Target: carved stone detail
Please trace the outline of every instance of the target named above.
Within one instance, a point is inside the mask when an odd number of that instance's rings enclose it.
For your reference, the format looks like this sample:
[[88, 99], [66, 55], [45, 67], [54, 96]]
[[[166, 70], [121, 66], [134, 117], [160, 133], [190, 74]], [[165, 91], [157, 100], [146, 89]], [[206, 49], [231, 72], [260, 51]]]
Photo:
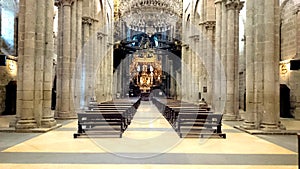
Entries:
[[205, 28], [210, 30], [214, 29], [216, 25], [216, 21], [208, 21], [204, 23]]
[[93, 19], [89, 17], [82, 17], [82, 23], [85, 24], [91, 25], [93, 23]]

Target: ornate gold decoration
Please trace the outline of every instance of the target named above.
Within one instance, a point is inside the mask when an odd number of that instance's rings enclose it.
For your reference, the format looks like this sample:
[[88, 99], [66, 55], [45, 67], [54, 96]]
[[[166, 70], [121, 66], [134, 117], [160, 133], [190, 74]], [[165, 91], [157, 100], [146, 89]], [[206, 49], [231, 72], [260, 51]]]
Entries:
[[135, 53], [134, 56], [133, 60], [130, 66], [130, 75], [134, 82], [140, 89], [141, 91], [145, 92], [149, 92], [151, 89], [151, 87], [156, 86], [161, 84], [162, 80], [161, 81], [162, 71], [162, 63], [161, 58], [156, 55], [153, 50], [150, 49]]

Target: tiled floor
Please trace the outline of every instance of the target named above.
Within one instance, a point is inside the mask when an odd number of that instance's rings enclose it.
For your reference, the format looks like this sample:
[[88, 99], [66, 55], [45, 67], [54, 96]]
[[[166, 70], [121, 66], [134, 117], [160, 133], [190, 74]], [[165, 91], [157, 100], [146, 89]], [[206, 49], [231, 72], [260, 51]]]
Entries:
[[[115, 168], [130, 169], [134, 168], [157, 169], [165, 168], [180, 169], [188, 168], [219, 169], [296, 169], [298, 164], [297, 159], [297, 140], [295, 135], [271, 136], [260, 136], [250, 135], [233, 128], [230, 122], [223, 125], [223, 130], [227, 135], [227, 139], [217, 138], [210, 139], [204, 138], [200, 139], [180, 139], [176, 133], [153, 105], [148, 102], [142, 102], [142, 103], [136, 114], [132, 123], [123, 135], [123, 138], [81, 138], [73, 139], [73, 133], [75, 133], [77, 128], [77, 124], [76, 120], [64, 121], [63, 127], [43, 134], [31, 133], [0, 133], [0, 169], [12, 168], [25, 169], [32, 168], [36, 169], [45, 168], [70, 168], [74, 169], [85, 168]], [[295, 125], [290, 126], [295, 130]]]

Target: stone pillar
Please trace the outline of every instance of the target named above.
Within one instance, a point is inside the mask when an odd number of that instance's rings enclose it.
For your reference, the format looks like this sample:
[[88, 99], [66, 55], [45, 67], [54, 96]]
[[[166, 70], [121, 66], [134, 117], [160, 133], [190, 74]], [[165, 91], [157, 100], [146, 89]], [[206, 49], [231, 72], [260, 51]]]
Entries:
[[74, 0], [71, 6], [71, 31], [70, 36], [71, 34], [70, 41], [71, 41], [70, 46], [70, 52], [71, 50], [70, 57], [70, 95], [70, 112], [74, 112], [75, 114], [75, 105], [76, 105], [74, 101], [75, 91], [75, 82], [76, 76], [75, 78], [76, 63], [76, 59], [78, 54], [77, 47], [77, 15], [77, 0]]
[[278, 130], [279, 124], [279, 69], [278, 65], [279, 51], [279, 3], [277, 0], [263, 1], [258, 0], [254, 1], [247, 1], [247, 12], [246, 35], [246, 54], [247, 60], [246, 65], [247, 69], [246, 74], [246, 91], [247, 97], [246, 116], [245, 121], [242, 127], [248, 129], [260, 129], [269, 131], [272, 130]]
[[62, 90], [61, 86], [61, 82], [62, 76], [61, 78], [62, 72], [62, 68], [61, 70], [62, 64], [62, 54], [63, 56], [62, 47], [62, 39], [63, 35], [62, 31], [63, 25], [63, 10], [62, 6], [61, 1], [57, 0], [56, 2], [55, 0], [55, 5], [57, 6], [58, 10], [58, 24], [57, 41], [57, 61], [56, 72], [57, 80], [56, 89], [57, 93], [56, 98], [56, 106], [55, 117], [57, 117], [58, 111], [57, 112], [59, 106], [61, 106], [60, 97], [60, 91]]
[[53, 113], [51, 110], [51, 97], [53, 53], [53, 31], [51, 25], [53, 25], [53, 9], [52, 11], [54, 3], [52, 0], [46, 1], [24, 0], [20, 0], [19, 5], [20, 5], [19, 22], [19, 38], [18, 75], [17, 79], [18, 83], [17, 92], [17, 121], [15, 127], [17, 131], [27, 131], [31, 129], [39, 127], [50, 128], [56, 125]]
[[169, 60], [169, 66], [170, 64], [169, 70], [170, 68], [170, 74], [169, 72], [170, 76], [170, 96], [174, 98], [175, 94], [175, 89], [176, 91], [175, 86], [175, 81], [176, 77], [174, 71], [174, 69], [173, 60]]
[[76, 86], [76, 88], [74, 90], [74, 103], [75, 110], [79, 112], [80, 106], [81, 106], [80, 102], [81, 96], [81, 89], [82, 71], [82, 1], [84, 0], [77, 0], [76, 17], [76, 27], [77, 25], [76, 32], [76, 51], [77, 51], [75, 63], [76, 70], [75, 71], [75, 77], [72, 78], [75, 78], [75, 82], [74, 86]]
[[112, 96], [113, 80], [113, 42], [111, 38], [110, 41], [108, 44], [108, 63], [107, 61], [108, 65], [108, 75], [107, 73], [108, 79], [108, 95], [107, 100], [112, 100]]
[[53, 30], [53, 24], [54, 8], [54, 4], [53, 0], [47, 0], [45, 3], [45, 11], [40, 11], [41, 13], [46, 11], [46, 22], [44, 26], [45, 26], [45, 33], [46, 31], [45, 38], [45, 49], [44, 67], [43, 71], [44, 75], [44, 79], [45, 83], [43, 87], [43, 95], [44, 95], [42, 120], [41, 121], [41, 126], [45, 128], [50, 128], [56, 125], [56, 121], [54, 119], [54, 113], [51, 109], [51, 105], [52, 85], [53, 80], [52, 76], [53, 60], [54, 47]]
[[236, 28], [238, 28], [237, 23], [238, 25], [238, 18], [236, 10], [239, 10], [238, 7], [241, 1], [237, 0], [235, 1], [229, 1], [226, 3], [227, 13], [227, 42], [226, 61], [227, 65], [226, 70], [226, 80], [227, 94], [226, 99], [224, 116], [223, 120], [235, 120], [239, 118], [238, 115], [239, 110], [238, 109], [238, 95], [239, 97], [238, 86], [238, 58], [239, 54], [238, 49], [238, 38], [237, 34], [239, 30]]
[[103, 34], [102, 42], [101, 47], [102, 51], [101, 54], [102, 52], [101, 61], [101, 66], [100, 70], [101, 68], [102, 86], [102, 101], [106, 101], [106, 87], [107, 83], [106, 79], [105, 79], [107, 75], [106, 74], [106, 66], [105, 68], [106, 62], [106, 40], [105, 36], [107, 36]]
[[[19, 115], [19, 119], [17, 119], [16, 129], [28, 129], [37, 127], [37, 123], [35, 119], [34, 114], [35, 113], [33, 109], [34, 105], [34, 76], [32, 76], [32, 72], [34, 72], [34, 68], [33, 63], [34, 65], [35, 47], [35, 37], [36, 15], [36, 5], [34, 0], [20, 0], [19, 5], [20, 3], [20, 14], [19, 12], [20, 18], [19, 25], [20, 29], [19, 34], [20, 40], [19, 44], [18, 69], [17, 82], [18, 80], [17, 93], [17, 115]], [[33, 22], [29, 24], [29, 21]], [[31, 77], [25, 79], [26, 77]]]
[[183, 44], [182, 49], [182, 62], [181, 67], [182, 71], [181, 76], [181, 82], [182, 84], [180, 90], [182, 100], [185, 101], [187, 100], [187, 85], [186, 87], [187, 83], [186, 84], [187, 79], [186, 76], [187, 72], [186, 53], [187, 48], [188, 46], [187, 44]]
[[[296, 31], [296, 48], [297, 48], [295, 59], [300, 59], [300, 4], [295, 10], [295, 15]], [[298, 95], [298, 98], [296, 100], [294, 113], [295, 119], [300, 119], [300, 99]], [[297, 73], [299, 73], [298, 70]], [[295, 71], [294, 73], [296, 73]], [[296, 91], [295, 93], [297, 93]], [[299, 89], [298, 90], [299, 92]]]
[[109, 71], [109, 58], [108, 54], [109, 54], [107, 43], [108, 38], [107, 37], [106, 35], [105, 39], [104, 54], [104, 80], [105, 80], [104, 83], [105, 84], [104, 89], [104, 100], [107, 101], [108, 101], [109, 89], [109, 79], [108, 75]]
[[[18, 61], [17, 78], [18, 82], [17, 87], [17, 91], [16, 110], [16, 119], [15, 119], [8, 125], [11, 127], [15, 127], [17, 122], [21, 117], [21, 114], [23, 106], [23, 101], [22, 97], [23, 89], [23, 84], [22, 80], [23, 76], [23, 64], [24, 60], [22, 56], [24, 56], [24, 52], [25, 32], [25, 11], [26, 13], [25, 6], [25, 0], [21, 1], [19, 1], [19, 8], [18, 27], [18, 38], [19, 36], [18, 45]], [[0, 42], [2, 45], [1, 41]]]
[[181, 77], [181, 75], [179, 71], [176, 71], [176, 99], [178, 100], [182, 100], [181, 87], [182, 82]]
[[197, 83], [198, 81], [197, 87], [198, 85], [198, 94], [197, 94], [199, 98], [199, 93], [201, 93], [201, 97], [203, 97], [203, 90], [202, 92], [203, 84], [202, 86], [203, 82], [203, 71], [202, 73], [203, 65], [204, 58], [203, 51], [203, 43], [204, 33], [202, 32], [203, 30], [203, 26], [201, 23], [199, 26], [200, 33], [199, 37], [197, 44], [198, 55], [197, 58], [198, 56], [197, 66], [198, 70], [196, 71], [198, 71], [197, 75], [198, 73]]
[[[91, 97], [93, 97], [95, 96], [96, 84], [96, 77], [97, 69], [99, 62], [99, 60], [97, 54], [96, 45], [97, 37], [96, 28], [98, 21], [95, 17], [94, 15], [95, 11], [94, 6], [92, 9], [92, 17], [91, 21], [92, 23], [89, 28], [89, 44], [88, 48], [89, 50], [89, 57], [90, 63], [89, 65], [91, 74], [91, 78], [90, 82], [91, 86], [90, 91], [91, 89]], [[91, 3], [94, 4], [95, 4], [95, 2]]]
[[[220, 53], [221, 59], [221, 72], [223, 67], [224, 73], [225, 74], [221, 74], [221, 78], [220, 83], [221, 91], [220, 93], [221, 95], [219, 99], [220, 100], [220, 104], [226, 104], [227, 86], [226, 80], [227, 72], [226, 74], [227, 64], [226, 54], [227, 52], [227, 26], [228, 28], [227, 21], [227, 10], [226, 6], [227, 0], [222, 0], [222, 11], [221, 36], [221, 55]], [[225, 109], [224, 110], [220, 110], [224, 113]], [[225, 93], [224, 94], [224, 95], [221, 94]], [[222, 106], [221, 106], [222, 108], [224, 107]]]
[[194, 35], [194, 42], [193, 40], [194, 46], [194, 63], [193, 61], [194, 69], [193, 80], [194, 85], [193, 90], [194, 102], [196, 102], [196, 104], [199, 100], [199, 93], [198, 95], [199, 91], [199, 67], [198, 65], [200, 61], [200, 54], [201, 52], [199, 50], [199, 30], [197, 30], [194, 32], [198, 34]]
[[255, 103], [254, 96], [255, 96], [254, 89], [254, 82], [253, 84], [254, 76], [254, 70], [255, 72], [254, 65], [254, 58], [255, 46], [254, 44], [255, 40], [254, 35], [255, 31], [254, 27], [255, 19], [255, 10], [254, 6], [255, 2], [253, 1], [246, 1], [246, 8], [247, 14], [246, 12], [247, 21], [245, 26], [246, 42], [246, 115], [242, 127], [246, 129], [255, 129], [258, 123], [256, 119]]
[[215, 1], [216, 13], [216, 17], [215, 36], [215, 42], [214, 65], [214, 80], [215, 78], [214, 86], [213, 103], [214, 101], [213, 110], [217, 112], [221, 112], [221, 104], [220, 100], [221, 96], [221, 76], [222, 72], [221, 55], [221, 45], [222, 39], [221, 35], [222, 31], [222, 0], [217, 0]]
[[103, 37], [101, 43], [101, 52], [102, 56], [101, 57], [101, 67], [100, 67], [102, 84], [101, 84], [102, 86], [102, 90], [101, 88], [102, 94], [101, 101], [106, 101], [106, 86], [107, 84], [106, 75], [107, 77], [106, 72], [106, 50], [107, 52], [106, 47], [106, 36], [103, 32]]
[[199, 71], [199, 67], [198, 65], [200, 61], [200, 56], [199, 45], [200, 35], [199, 37], [200, 31], [196, 28], [195, 27], [194, 44], [195, 57], [194, 64], [194, 68], [195, 66], [193, 81], [194, 79], [194, 91], [193, 89], [194, 97], [194, 101], [197, 103], [199, 100], [198, 96], [199, 90], [199, 73], [200, 75]]
[[260, 126], [263, 130], [274, 130], [278, 129], [279, 125], [280, 104], [280, 98], [279, 69], [278, 63], [279, 53], [279, 28], [280, 30], [279, 22], [280, 24], [279, 15], [279, 4], [278, 0], [271, 0], [267, 1], [264, 1], [264, 26], [266, 31], [264, 35], [265, 37], [263, 54], [264, 56], [263, 73], [264, 71], [263, 89], [263, 93], [264, 97], [263, 98], [264, 106], [263, 111], [262, 122]]
[[214, 37], [215, 25], [215, 21], [207, 21], [205, 24], [205, 26], [207, 34], [206, 49], [207, 53], [206, 58], [207, 56], [207, 64], [206, 66], [208, 74], [208, 77], [207, 82], [208, 80], [207, 87], [207, 95], [206, 100], [208, 104], [212, 105], [213, 103], [213, 96], [214, 86], [213, 86], [215, 82], [214, 79], [214, 49], [215, 51], [214, 44]]
[[84, 84], [83, 88], [84, 88], [83, 96], [82, 96], [86, 107], [88, 103], [90, 98], [93, 97], [92, 88], [92, 71], [91, 64], [92, 64], [91, 60], [92, 58], [90, 54], [91, 53], [90, 50], [91, 43], [90, 38], [90, 27], [92, 24], [92, 20], [91, 18], [87, 16], [83, 16], [82, 18], [83, 40], [83, 48], [82, 52], [83, 56], [83, 71], [82, 69], [83, 75], [83, 79], [82, 79]]
[[186, 21], [187, 17], [185, 14], [183, 17], [182, 28], [182, 32], [181, 30], [182, 36], [182, 60], [181, 58], [182, 62], [181, 69], [182, 67], [181, 80], [182, 80], [181, 91], [182, 100], [184, 101], [188, 101], [188, 94], [189, 96], [188, 89], [188, 68], [188, 53], [189, 47], [188, 38], [189, 34], [188, 29], [188, 24], [190, 24]]
[[71, 51], [71, 28], [72, 30], [71, 23], [71, 8], [73, 1], [74, 0], [61, 0], [61, 8], [62, 12], [59, 14], [63, 14], [63, 16], [61, 16], [61, 26], [60, 33], [61, 39], [59, 48], [61, 48], [62, 55], [59, 56], [57, 70], [58, 68], [57, 82], [57, 86], [59, 86], [57, 92], [57, 118], [63, 118], [61, 119], [70, 118], [74, 118], [76, 117], [73, 106], [74, 106], [72, 95], [72, 89], [71, 91], [72, 82], [71, 84], [72, 79], [71, 70], [72, 70], [71, 65], [71, 58], [72, 60]]

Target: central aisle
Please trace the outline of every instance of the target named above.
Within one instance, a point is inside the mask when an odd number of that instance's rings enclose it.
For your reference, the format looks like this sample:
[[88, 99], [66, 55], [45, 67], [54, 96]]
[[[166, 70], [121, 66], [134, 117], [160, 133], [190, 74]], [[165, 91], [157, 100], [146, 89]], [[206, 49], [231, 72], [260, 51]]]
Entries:
[[123, 136], [133, 139], [150, 139], [158, 137], [160, 137], [165, 134], [169, 135], [167, 137], [173, 136], [178, 137], [178, 136], [174, 130], [168, 122], [162, 115], [156, 107], [156, 106], [151, 103], [153, 102], [147, 101], [141, 101], [141, 103], [132, 121], [127, 130], [125, 131]]
[[[95, 142], [99, 146], [109, 152], [124, 155], [123, 153], [146, 153], [148, 157], [150, 152], [151, 156], [166, 152], [170, 150], [180, 142], [181, 140], [177, 134], [171, 126], [154, 105], [149, 101], [142, 101], [131, 123], [126, 130], [123, 135], [122, 139], [117, 139], [105, 138], [107, 139], [99, 138], [92, 138]], [[143, 155], [139, 154], [139, 157], [132, 157], [135, 158], [143, 158]]]

